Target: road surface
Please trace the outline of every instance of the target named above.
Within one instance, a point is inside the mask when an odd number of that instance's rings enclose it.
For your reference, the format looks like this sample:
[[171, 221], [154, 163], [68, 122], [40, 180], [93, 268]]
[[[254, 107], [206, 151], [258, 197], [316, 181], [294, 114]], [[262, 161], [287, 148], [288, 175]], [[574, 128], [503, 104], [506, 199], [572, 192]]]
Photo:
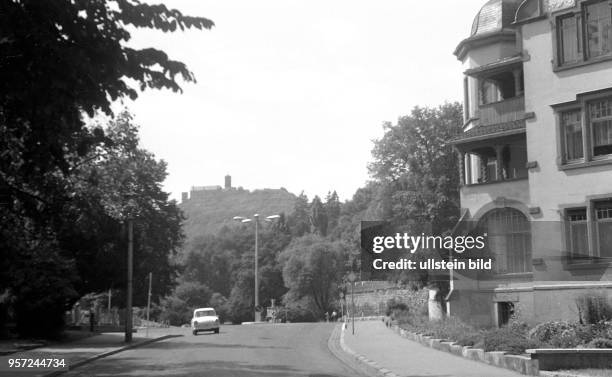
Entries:
[[324, 323], [311, 324], [274, 324], [222, 326], [219, 334], [203, 333], [193, 336], [189, 329], [184, 329], [184, 336], [165, 340], [122, 352], [112, 356], [98, 360], [69, 372], [63, 376], [166, 376], [185, 377], [189, 376], [234, 377], [252, 376], [257, 377], [272, 376], [345, 377], [362, 377], [359, 373], [336, 358], [328, 349], [328, 340], [335, 325]]

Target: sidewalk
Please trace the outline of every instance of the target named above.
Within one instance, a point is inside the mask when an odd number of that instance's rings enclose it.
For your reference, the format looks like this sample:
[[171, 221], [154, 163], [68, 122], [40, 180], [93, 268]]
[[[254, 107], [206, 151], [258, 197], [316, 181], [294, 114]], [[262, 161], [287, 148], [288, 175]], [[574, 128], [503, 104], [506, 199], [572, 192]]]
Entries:
[[344, 332], [344, 344], [357, 354], [363, 356], [399, 376], [414, 377], [428, 376], [461, 377], [515, 377], [523, 375], [508, 370], [469, 360], [444, 352], [422, 346], [422, 345], [399, 336], [385, 327], [382, 321], [366, 321], [362, 322], [355, 322], [355, 335], [352, 335], [351, 323]]
[[[128, 344], [124, 342], [124, 333], [103, 333], [89, 337], [66, 343], [53, 344], [29, 350], [13, 353], [2, 358], [34, 358], [44, 356], [49, 357], [52, 355], [56, 358], [65, 358], [66, 364], [72, 369], [79, 366], [100, 358], [112, 355], [121, 351], [153, 342], [177, 336], [182, 336], [186, 330], [172, 326], [171, 328], [151, 328], [147, 333], [145, 329], [139, 329], [137, 333], [134, 333], [132, 342]], [[20, 376], [51, 376], [60, 375], [61, 373], [50, 371], [45, 371], [40, 369], [35, 372], [4, 372], [0, 371], [0, 377], [19, 375]]]

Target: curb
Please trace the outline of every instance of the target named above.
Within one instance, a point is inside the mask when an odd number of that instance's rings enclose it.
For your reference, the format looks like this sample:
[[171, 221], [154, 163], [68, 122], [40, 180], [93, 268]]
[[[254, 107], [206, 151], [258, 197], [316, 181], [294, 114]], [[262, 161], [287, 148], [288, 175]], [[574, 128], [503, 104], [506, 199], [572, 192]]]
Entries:
[[565, 373], [553, 371], [540, 371], [540, 376], [547, 377], [589, 377], [588, 375], [580, 374]]
[[[470, 346], [462, 346], [454, 342], [450, 342], [443, 339], [436, 339], [430, 336], [426, 336], [408, 331], [401, 328], [397, 325], [392, 325], [389, 329], [394, 332], [399, 336], [418, 343], [426, 347], [453, 354], [462, 358], [475, 361], [510, 370], [524, 375], [533, 376], [540, 376], [539, 362], [528, 357], [520, 355], [513, 355], [498, 351], [492, 351], [486, 352], [482, 349], [474, 348]], [[554, 376], [558, 377], [564, 376]]]
[[357, 353], [347, 346], [344, 340], [345, 331], [347, 326], [346, 324], [341, 324], [342, 328], [340, 336], [340, 346], [343, 351], [352, 359], [358, 363], [365, 371], [372, 375], [383, 377], [401, 377], [389, 370], [379, 365], [377, 362], [370, 360], [364, 356]]
[[10, 355], [15, 353], [27, 351], [47, 346], [47, 344], [39, 343], [41, 344], [30, 345], [14, 349], [12, 349], [8, 351], [0, 351], [0, 356], [5, 356]]
[[126, 345], [110, 351], [95, 355], [84, 360], [75, 363], [69, 366], [67, 370], [56, 371], [52, 372], [42, 375], [42, 377], [52, 377], [59, 376], [65, 373], [73, 370], [86, 364], [90, 363], [99, 359], [107, 357], [124, 351], [136, 348], [156, 342], [172, 338], [178, 337], [182, 337], [184, 335], [167, 335], [156, 338], [149, 339], [139, 343]]

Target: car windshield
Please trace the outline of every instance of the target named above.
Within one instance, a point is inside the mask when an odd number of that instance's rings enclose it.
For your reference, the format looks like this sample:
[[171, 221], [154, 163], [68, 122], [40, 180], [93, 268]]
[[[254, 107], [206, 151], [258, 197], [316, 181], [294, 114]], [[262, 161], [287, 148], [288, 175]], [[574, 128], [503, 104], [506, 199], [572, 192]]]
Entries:
[[201, 310], [203, 311], [198, 311], [195, 313], [195, 317], [211, 316], [215, 316], [216, 314], [214, 310]]

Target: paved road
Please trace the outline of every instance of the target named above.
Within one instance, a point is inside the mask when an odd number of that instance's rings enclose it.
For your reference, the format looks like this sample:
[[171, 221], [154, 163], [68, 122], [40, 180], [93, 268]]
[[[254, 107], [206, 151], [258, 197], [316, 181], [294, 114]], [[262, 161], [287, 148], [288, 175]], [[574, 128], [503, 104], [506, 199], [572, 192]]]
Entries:
[[328, 340], [334, 325], [322, 323], [316, 324], [293, 324], [222, 326], [220, 334], [201, 333], [194, 337], [187, 328], [183, 331], [185, 336], [166, 340], [119, 353], [83, 366], [63, 376], [168, 376], [183, 377], [192, 376], [237, 377], [252, 376], [257, 377], [272, 376], [345, 377], [356, 377], [360, 375], [336, 358], [328, 349]]

